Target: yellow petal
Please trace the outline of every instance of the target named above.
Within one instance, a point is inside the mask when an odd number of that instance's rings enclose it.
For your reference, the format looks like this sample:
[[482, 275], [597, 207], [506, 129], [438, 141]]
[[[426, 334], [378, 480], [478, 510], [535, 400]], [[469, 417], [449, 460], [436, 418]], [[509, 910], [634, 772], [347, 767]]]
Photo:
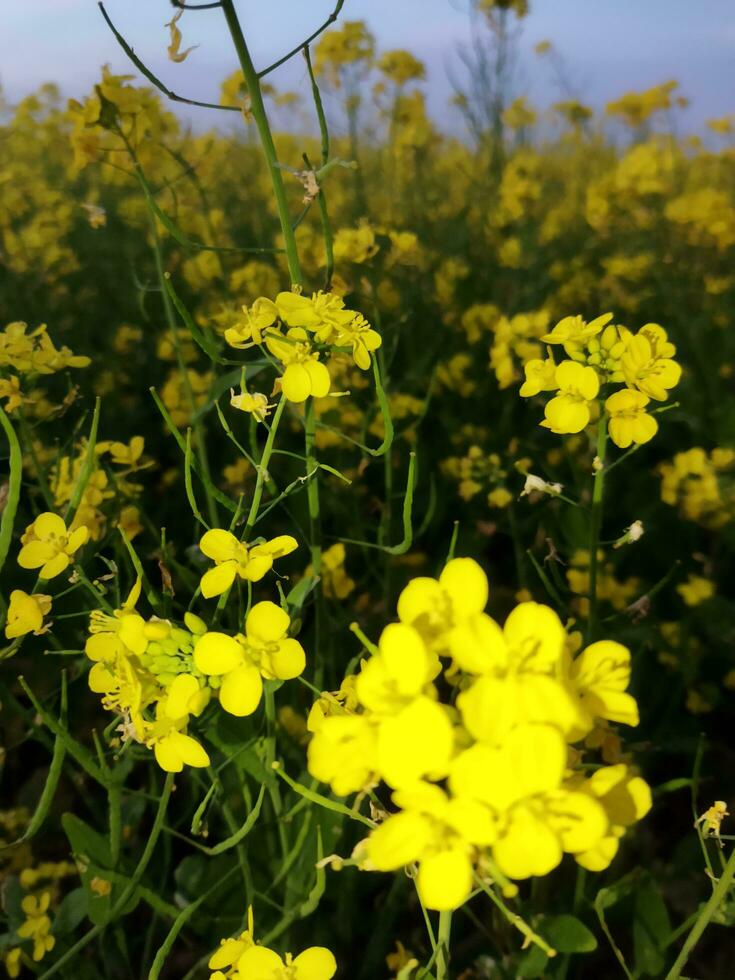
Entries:
[[62, 573], [70, 565], [70, 559], [65, 553], [60, 552], [45, 563], [39, 572], [39, 576], [44, 579], [51, 579]]
[[389, 625], [384, 629], [379, 642], [380, 655], [387, 672], [399, 694], [410, 696], [419, 694], [431, 676], [432, 661], [418, 632], [412, 627], [402, 623]]
[[232, 585], [238, 570], [237, 561], [231, 560], [216, 566], [205, 573], [202, 577], [200, 584], [202, 595], [206, 598], [211, 598], [222, 594], [228, 590]]
[[489, 592], [487, 578], [479, 564], [472, 559], [466, 558], [455, 558], [447, 564], [439, 577], [439, 584], [449, 594], [455, 617], [462, 618], [483, 612], [487, 604]]
[[371, 832], [367, 840], [366, 851], [369, 862], [377, 871], [391, 871], [412, 863], [420, 858], [431, 838], [431, 821], [417, 812], [403, 811], [391, 816]]
[[438, 776], [445, 774], [451, 754], [454, 740], [453, 729], [446, 712], [441, 706], [427, 697], [420, 696], [395, 716], [384, 720], [380, 726], [378, 736], [378, 766], [385, 781], [394, 788], [414, 782], [427, 774]]
[[321, 362], [314, 360], [309, 360], [304, 365], [310, 380], [310, 392], [313, 397], [318, 398], [325, 397], [329, 392], [331, 384], [331, 379], [327, 367]]
[[287, 365], [281, 380], [283, 394], [290, 401], [296, 403], [300, 403], [306, 400], [311, 393], [311, 377], [303, 364], [295, 363]]
[[323, 947], [311, 947], [296, 956], [293, 962], [293, 968], [295, 972], [295, 980], [331, 980], [337, 969], [337, 964], [334, 956], [331, 951]]
[[524, 670], [544, 671], [555, 667], [560, 661], [565, 641], [565, 631], [556, 613], [548, 607], [534, 602], [524, 602], [515, 607], [508, 617], [504, 627], [504, 633], [507, 645], [512, 652], [512, 659], [515, 663], [522, 664]]
[[44, 512], [37, 517], [32, 526], [37, 537], [41, 539], [47, 539], [52, 536], [58, 538], [66, 536], [67, 532], [66, 526], [62, 518], [58, 515], [51, 512]]
[[277, 642], [286, 634], [290, 625], [290, 619], [288, 615], [282, 608], [271, 601], [261, 601], [253, 606], [248, 614], [246, 621], [246, 632], [249, 639], [263, 643]]
[[238, 717], [243, 717], [252, 714], [258, 707], [262, 694], [262, 682], [260, 673], [255, 667], [249, 664], [245, 664], [225, 674], [219, 692], [220, 703], [225, 711]]
[[509, 877], [517, 879], [546, 875], [560, 863], [562, 856], [562, 848], [556, 834], [525, 805], [517, 805], [511, 812], [505, 832], [493, 847], [493, 856], [501, 871]]
[[271, 555], [266, 554], [250, 557], [244, 570], [240, 568], [239, 573], [241, 577], [253, 582], [261, 580], [271, 568], [273, 564], [273, 559]]
[[547, 824], [558, 834], [563, 850], [569, 853], [580, 853], [597, 846], [608, 831], [609, 823], [605, 811], [599, 802], [586, 793], [562, 790], [549, 796], [546, 801]]
[[254, 550], [258, 551], [262, 550], [276, 558], [282, 557], [292, 552], [298, 548], [298, 543], [294, 537], [290, 535], [279, 535], [261, 545], [256, 546]]
[[174, 731], [167, 737], [183, 764], [198, 768], [204, 768], [210, 764], [210, 760], [208, 755], [201, 745], [192, 737], [178, 731]]
[[231, 533], [227, 531], [219, 529], [211, 529], [204, 534], [199, 543], [200, 550], [208, 557], [216, 561], [221, 562], [226, 561], [233, 558], [237, 552], [239, 545], [237, 538]]
[[86, 543], [89, 537], [89, 529], [86, 525], [82, 525], [70, 533], [65, 550], [68, 555], [72, 555], [81, 547]]
[[466, 852], [459, 848], [450, 848], [421, 860], [417, 881], [418, 892], [425, 907], [436, 910], [443, 911], [455, 909], [462, 905], [468, 898], [472, 887], [472, 865]]
[[22, 547], [18, 555], [18, 563], [20, 567], [27, 569], [35, 569], [43, 566], [56, 555], [57, 549], [45, 541], [33, 540]]
[[507, 667], [508, 651], [503, 632], [495, 621], [485, 614], [481, 613], [470, 617], [452, 629], [448, 637], [449, 650], [455, 663], [464, 671], [474, 674], [482, 674]]
[[274, 677], [281, 680], [289, 680], [301, 675], [306, 665], [305, 651], [299, 642], [292, 638], [287, 638], [279, 643], [276, 650], [270, 654], [269, 661], [270, 670]]
[[184, 717], [188, 712], [189, 701], [199, 692], [199, 684], [195, 677], [190, 674], [179, 674], [168, 688], [166, 699], [164, 703], [166, 716], [172, 719], [178, 719]]
[[157, 741], [154, 746], [154, 755], [159, 766], [166, 772], [177, 773], [182, 771], [184, 763], [171, 736], [168, 736]]
[[212, 631], [199, 638], [195, 644], [193, 656], [195, 665], [200, 672], [207, 675], [221, 675], [226, 674], [234, 669], [243, 661], [243, 650], [241, 646], [235, 639], [221, 632]]
[[238, 962], [238, 980], [277, 980], [283, 975], [284, 969], [283, 961], [277, 953], [265, 947], [259, 946], [252, 946], [242, 954]]

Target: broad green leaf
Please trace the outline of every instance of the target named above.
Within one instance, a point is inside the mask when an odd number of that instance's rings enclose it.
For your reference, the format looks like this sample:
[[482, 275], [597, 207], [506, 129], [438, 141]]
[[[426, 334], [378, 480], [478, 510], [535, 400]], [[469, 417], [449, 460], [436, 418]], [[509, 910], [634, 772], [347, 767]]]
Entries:
[[568, 914], [564, 914], [543, 919], [543, 923], [539, 930], [554, 948], [560, 953], [581, 953], [594, 951], [598, 944], [594, 934], [575, 916]]

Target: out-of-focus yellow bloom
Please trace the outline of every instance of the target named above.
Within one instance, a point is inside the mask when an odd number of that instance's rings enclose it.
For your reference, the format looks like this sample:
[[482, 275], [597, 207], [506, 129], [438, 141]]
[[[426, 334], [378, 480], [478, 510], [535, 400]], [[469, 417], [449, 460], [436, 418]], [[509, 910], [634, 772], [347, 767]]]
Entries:
[[338, 230], [334, 238], [333, 250], [335, 259], [338, 263], [342, 261], [362, 264], [366, 262], [378, 252], [379, 247], [375, 240], [375, 233], [371, 226], [364, 221], [356, 228], [345, 228]]
[[701, 604], [714, 596], [716, 591], [715, 583], [708, 579], [702, 576], [690, 574], [685, 582], [678, 585], [676, 590], [682, 598], [687, 606], [693, 607]]

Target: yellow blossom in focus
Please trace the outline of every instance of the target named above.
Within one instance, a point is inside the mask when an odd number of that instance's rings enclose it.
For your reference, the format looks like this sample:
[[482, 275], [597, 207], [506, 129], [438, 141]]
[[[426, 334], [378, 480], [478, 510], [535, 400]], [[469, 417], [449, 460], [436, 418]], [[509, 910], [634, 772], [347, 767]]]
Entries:
[[38, 635], [46, 631], [43, 627], [43, 619], [51, 610], [52, 600], [50, 596], [35, 593], [30, 595], [21, 590], [14, 590], [11, 592], [5, 629], [5, 634], [8, 639], [13, 639], [27, 634], [31, 632]]
[[61, 517], [51, 512], [46, 512], [38, 516], [35, 521], [27, 527], [21, 539], [23, 545], [18, 556], [18, 563], [23, 569], [40, 569], [39, 575], [43, 579], [50, 579], [62, 573], [70, 564], [76, 551], [85, 544], [89, 536], [88, 529], [83, 525], [70, 533]]
[[200, 542], [200, 548], [205, 555], [215, 561], [215, 567], [206, 572], [201, 581], [202, 594], [207, 598], [221, 595], [231, 587], [237, 575], [241, 580], [254, 582], [261, 580], [271, 568], [274, 560], [290, 553], [297, 548], [297, 541], [290, 535], [282, 535], [264, 543], [250, 545], [240, 541], [230, 532], [219, 529], [211, 529], [205, 533]]
[[575, 361], [564, 361], [556, 368], [555, 379], [560, 392], [545, 405], [545, 417], [541, 424], [557, 434], [574, 433], [579, 432], [589, 424], [591, 417], [589, 403], [597, 396], [599, 389], [599, 381], [597, 373], [589, 366], [584, 367]]
[[639, 391], [623, 389], [609, 396], [604, 405], [609, 418], [608, 425], [611, 440], [621, 448], [627, 448], [632, 444], [641, 445], [651, 440], [658, 430], [658, 424], [655, 418], [645, 412], [649, 401], [648, 396]]

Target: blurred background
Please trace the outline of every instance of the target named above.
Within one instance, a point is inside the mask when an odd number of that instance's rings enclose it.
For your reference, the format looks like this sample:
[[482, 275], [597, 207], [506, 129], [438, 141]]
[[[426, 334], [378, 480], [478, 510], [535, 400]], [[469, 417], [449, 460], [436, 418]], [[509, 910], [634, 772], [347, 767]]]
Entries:
[[[675, 77], [690, 104], [677, 122], [685, 132], [699, 130], [707, 118], [730, 112], [735, 101], [735, 5], [729, 0], [595, 0], [538, 0], [520, 28], [518, 61], [513, 74], [514, 95], [524, 95], [541, 110], [564, 97], [573, 97], [598, 110], [624, 90], [648, 88]], [[37, 0], [15, 3], [7, 1], [0, 16], [0, 82], [5, 99], [13, 103], [47, 80], [57, 82], [64, 96], [80, 97], [98, 80], [100, 65], [108, 63], [114, 73], [130, 71], [130, 65], [108, 29], [94, 0]], [[432, 117], [446, 131], [461, 133], [462, 123], [450, 102], [455, 84], [462, 81], [462, 49], [471, 44], [474, 29], [467, 0], [346, 0], [340, 18], [365, 20], [381, 48], [407, 47], [427, 65], [426, 99]], [[145, 63], [172, 88], [197, 100], [217, 101], [220, 82], [238, 66], [219, 9], [185, 13], [180, 22], [185, 46], [199, 44], [185, 62], [173, 65], [167, 58], [168, 31], [164, 25], [173, 11], [167, 0], [109, 0], [106, 6], [110, 17]], [[335, 0], [274, 0], [239, 5], [257, 67], [269, 64], [319, 25], [331, 13]], [[279, 89], [304, 87], [306, 79], [302, 59], [295, 59], [271, 78]], [[180, 107], [176, 110], [200, 130], [223, 120], [203, 110]], [[557, 56], [553, 63], [534, 54], [535, 44], [550, 39]]]

